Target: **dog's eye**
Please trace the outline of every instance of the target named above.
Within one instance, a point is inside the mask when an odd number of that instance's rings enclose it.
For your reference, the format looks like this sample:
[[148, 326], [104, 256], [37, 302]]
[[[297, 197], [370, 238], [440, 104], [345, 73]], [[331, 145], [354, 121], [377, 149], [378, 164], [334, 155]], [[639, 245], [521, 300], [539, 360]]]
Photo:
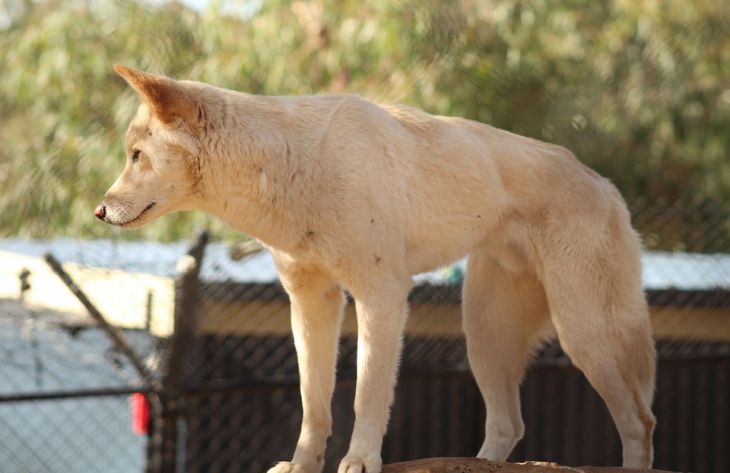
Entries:
[[140, 150], [134, 150], [131, 158], [133, 163], [138, 161], [139, 160]]

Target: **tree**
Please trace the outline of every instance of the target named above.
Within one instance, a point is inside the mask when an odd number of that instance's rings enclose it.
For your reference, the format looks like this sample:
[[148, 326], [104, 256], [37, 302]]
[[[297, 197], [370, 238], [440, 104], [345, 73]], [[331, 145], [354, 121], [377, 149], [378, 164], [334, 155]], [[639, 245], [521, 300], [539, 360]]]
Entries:
[[[110, 69], [116, 62], [250, 92], [275, 95], [349, 91], [360, 93], [381, 102], [404, 102], [435, 113], [459, 115], [572, 148], [579, 158], [613, 180], [630, 199], [727, 202], [730, 197], [730, 89], [728, 83], [730, 60], [730, 8], [718, 1], [579, 1], [462, 0], [458, 2], [375, 0], [367, 3], [351, 0], [292, 1], [278, 0], [248, 3], [213, 1], [201, 12], [174, 3], [152, 4], [132, 2], [39, 0], [35, 2], [5, 0], [0, 18], [0, 72], [1, 147], [0, 152], [0, 230], [3, 234], [33, 236], [72, 235], [170, 239], [187, 237], [197, 225], [213, 226], [214, 232], [235, 235], [207, 217], [197, 213], [168, 216], [138, 231], [120, 234], [94, 221], [91, 211], [123, 166], [121, 139], [138, 99]], [[730, 234], [727, 218], [721, 226]]]

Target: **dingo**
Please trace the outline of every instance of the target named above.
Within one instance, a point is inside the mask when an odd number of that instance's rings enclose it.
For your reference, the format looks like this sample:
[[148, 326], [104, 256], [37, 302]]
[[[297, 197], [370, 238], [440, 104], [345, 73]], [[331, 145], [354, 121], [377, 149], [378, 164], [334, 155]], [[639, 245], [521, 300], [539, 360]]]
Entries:
[[356, 419], [348, 453], [339, 465], [339, 473], [378, 473], [381, 469], [380, 449], [389, 417], [412, 276], [469, 255], [463, 291], [463, 323], [471, 366], [487, 407], [486, 436], [478, 457], [504, 461], [524, 432], [518, 389], [530, 354], [551, 319], [564, 349], [605, 400], [622, 438], [624, 467], [647, 468], [652, 462], [652, 434], [655, 423], [650, 407], [654, 391], [655, 357], [646, 302], [641, 288], [640, 243], [623, 200], [612, 184], [580, 163], [568, 150], [464, 119], [430, 115], [412, 108], [380, 106], [356, 96], [261, 97], [222, 89], [198, 82], [180, 81], [116, 65], [115, 70], [139, 93], [142, 103], [126, 134], [127, 165], [94, 213], [106, 223], [134, 228], [172, 211], [197, 208], [208, 212], [261, 241], [272, 251], [281, 280], [291, 299], [291, 318], [300, 371], [303, 418], [301, 433], [291, 462], [278, 463], [269, 473], [319, 473], [323, 467], [326, 440], [331, 433], [331, 407], [344, 287], [355, 299], [358, 324]]

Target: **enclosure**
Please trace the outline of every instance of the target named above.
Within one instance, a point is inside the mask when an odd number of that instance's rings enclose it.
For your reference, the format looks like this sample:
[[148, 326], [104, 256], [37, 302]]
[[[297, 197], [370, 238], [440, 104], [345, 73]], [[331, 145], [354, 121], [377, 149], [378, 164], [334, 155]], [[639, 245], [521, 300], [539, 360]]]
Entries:
[[[2, 463], [14, 471], [239, 471], [262, 472], [292, 453], [301, 417], [296, 359], [288, 319], [288, 299], [277, 280], [271, 255], [260, 250], [242, 257], [237, 247], [212, 240], [205, 233], [191, 243], [166, 244], [118, 241], [45, 241], [7, 240], [0, 243], [4, 363], [0, 416], [3, 420]], [[730, 427], [730, 254], [716, 253], [644, 251], [644, 281], [660, 357], [654, 410], [659, 422], [655, 435], [656, 467], [678, 471], [721, 472], [727, 470]], [[418, 276], [411, 296], [400, 379], [382, 454], [386, 463], [435, 456], [473, 456], [483, 439], [484, 406], [468, 367], [460, 320], [460, 284], [463, 261], [442, 270]], [[567, 464], [613, 465], [620, 462], [620, 441], [604, 404], [556, 343], [549, 343], [532, 363], [521, 389], [526, 432], [510, 459], [541, 459]], [[327, 472], [336, 470], [337, 460], [345, 454], [352, 427], [356, 345], [354, 308], [350, 302], [346, 309], [333, 407], [335, 427], [327, 452]], [[140, 370], [91, 318], [84, 307], [43, 258], [46, 251], [56, 257], [90, 302], [120, 329], [148, 373]], [[637, 223], [665, 219], [671, 208], [636, 211]], [[140, 420], [140, 402], [131, 403], [133, 393], [145, 393], [150, 421]], [[704, 209], [720, 225], [729, 218], [728, 208]], [[184, 255], [196, 254], [197, 266]]]
[[[289, 306], [268, 253], [256, 249], [247, 236], [198, 211], [170, 214], [135, 231], [116, 230], [95, 220], [93, 210], [124, 165], [123, 138], [139, 99], [111, 69], [117, 63], [254, 94], [279, 95], [355, 93], [384, 104], [399, 103], [439, 115], [459, 116], [571, 149], [579, 160], [611, 180], [625, 197], [643, 244], [643, 280], [659, 356], [656, 398], [655, 467], [669, 470], [723, 473], [730, 471], [730, 150], [730, 6], [714, 0], [443, 1], [439, 0], [184, 0], [0, 0], [0, 303], [0, 471], [11, 473], [262, 472], [292, 455], [301, 417], [297, 368], [289, 321]], [[397, 392], [382, 456], [385, 462], [436, 456], [474, 456], [482, 442], [485, 412], [466, 359], [459, 308], [464, 261], [415, 277]], [[546, 460], [569, 464], [615, 465], [621, 461], [619, 438], [602, 401], [553, 340], [536, 355], [521, 387], [526, 433], [510, 460]], [[333, 405], [335, 428], [327, 450], [326, 473], [334, 472], [347, 447], [352, 426], [357, 330], [352, 303], [348, 301]]]

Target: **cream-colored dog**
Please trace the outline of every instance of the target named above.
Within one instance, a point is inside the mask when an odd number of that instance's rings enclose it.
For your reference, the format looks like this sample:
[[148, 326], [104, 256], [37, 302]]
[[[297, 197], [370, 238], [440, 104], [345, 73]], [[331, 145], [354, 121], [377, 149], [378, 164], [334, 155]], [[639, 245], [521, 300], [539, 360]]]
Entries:
[[580, 163], [568, 150], [465, 119], [435, 116], [409, 108], [380, 106], [356, 96], [261, 97], [222, 89], [198, 82], [180, 81], [116, 65], [116, 71], [139, 93], [142, 103], [126, 136], [127, 165], [96, 211], [97, 217], [113, 225], [137, 227], [173, 210], [203, 209], [262, 242], [271, 249], [283, 284], [290, 297], [292, 325], [300, 369], [303, 418], [301, 433], [292, 461], [280, 463], [268, 472], [318, 473], [322, 470], [326, 440], [331, 433], [330, 405], [335, 381], [335, 362], [346, 287], [356, 301], [358, 328], [356, 419], [348, 453], [340, 464], [339, 473], [380, 472], [380, 451], [392, 400], [412, 275], [433, 269], [469, 255], [463, 291], [463, 321], [471, 367], [487, 406], [486, 437], [478, 456], [503, 461], [523, 434], [518, 388], [527, 362], [547, 322], [552, 320], [563, 347], [605, 400], [620, 433], [625, 467], [649, 467], [652, 461], [652, 434], [655, 423], [650, 407], [654, 390], [655, 354], [641, 281], [640, 244], [623, 200], [612, 184]]

